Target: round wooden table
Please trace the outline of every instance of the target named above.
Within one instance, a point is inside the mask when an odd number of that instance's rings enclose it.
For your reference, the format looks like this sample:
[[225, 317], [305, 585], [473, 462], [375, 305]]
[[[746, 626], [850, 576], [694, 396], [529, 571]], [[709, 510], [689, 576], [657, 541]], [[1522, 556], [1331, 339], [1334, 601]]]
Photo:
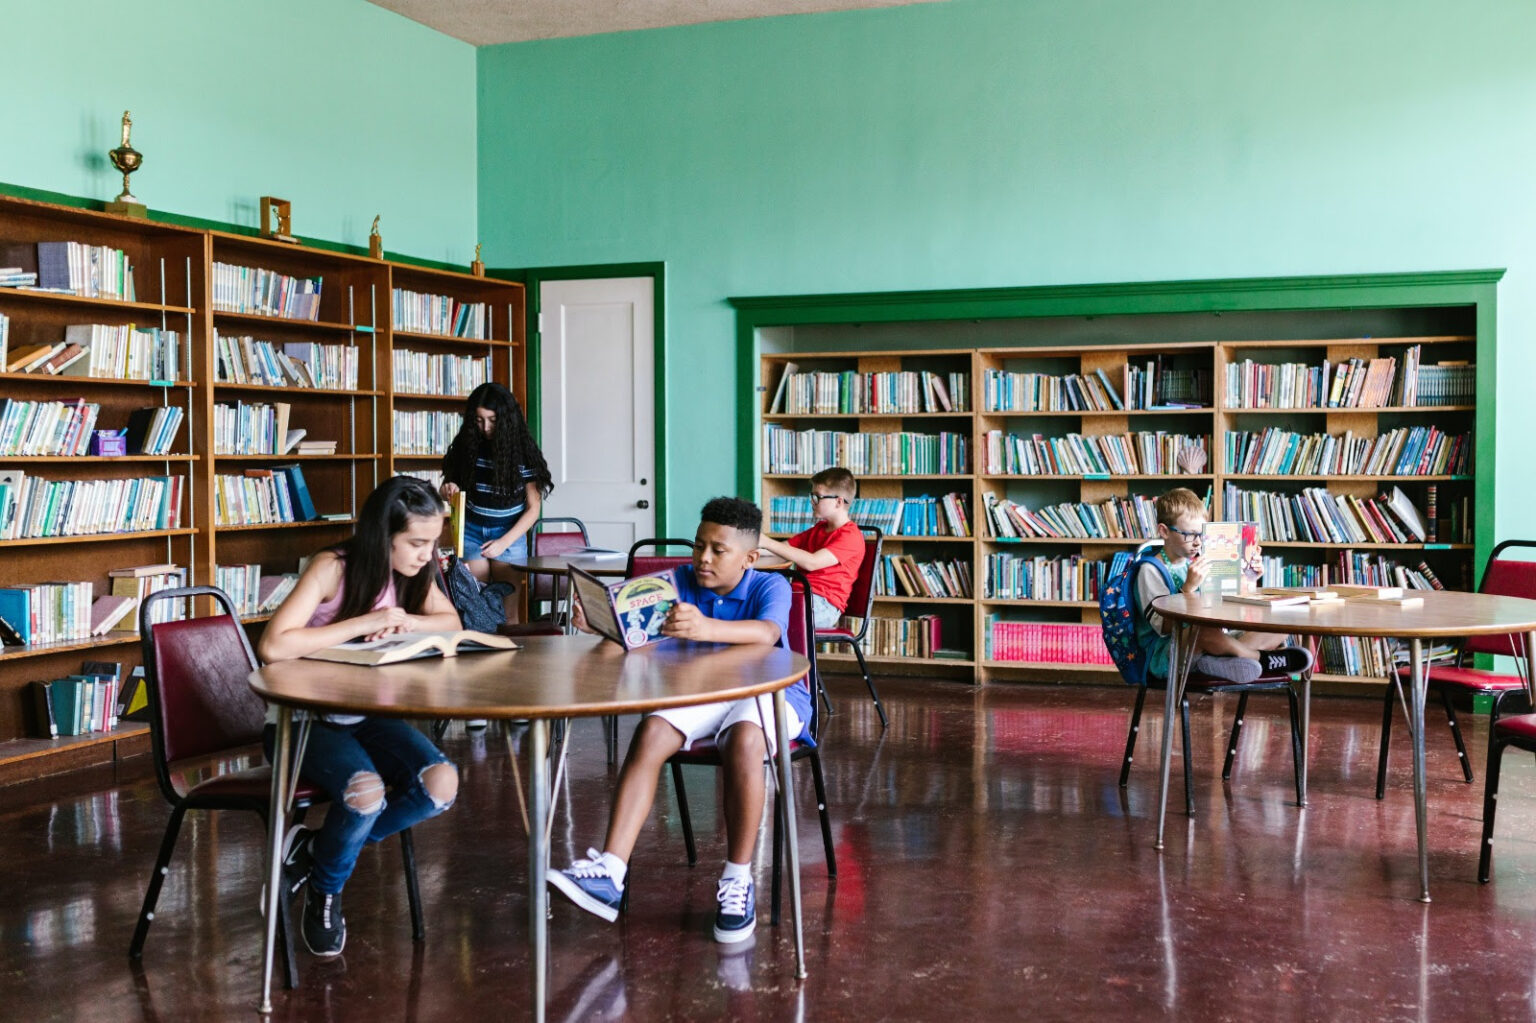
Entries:
[[530, 723], [529, 911], [534, 1019], [543, 1020], [547, 982], [546, 881], [548, 846], [545, 837], [549, 803], [549, 719], [637, 713], [772, 694], [778, 741], [778, 768], [784, 809], [798, 977], [806, 977], [803, 939], [798, 852], [784, 690], [808, 674], [807, 659], [777, 646], [704, 644], [673, 639], [628, 652], [595, 636], [524, 636], [522, 650], [475, 653], [371, 667], [301, 659], [268, 664], [250, 675], [251, 689], [279, 709], [273, 763], [267, 879], [267, 927], [260, 1012], [270, 1013], [283, 827], [295, 775], [293, 712], [297, 709], [403, 718], [529, 719]]
[[[1174, 718], [1186, 685], [1198, 627], [1205, 626], [1236, 630], [1300, 635], [1308, 638], [1316, 660], [1316, 640], [1324, 636], [1378, 638], [1407, 642], [1410, 654], [1410, 692], [1408, 720], [1412, 741], [1421, 901], [1429, 902], [1426, 815], [1426, 793], [1423, 724], [1427, 686], [1422, 642], [1427, 639], [1516, 634], [1524, 638], [1527, 683], [1536, 695], [1536, 600], [1488, 594], [1447, 591], [1410, 591], [1424, 600], [1421, 605], [1410, 607], [1347, 600], [1337, 604], [1276, 607], [1233, 603], [1214, 596], [1174, 594], [1156, 598], [1151, 606], [1175, 627], [1169, 653], [1169, 678], [1178, 682], [1167, 687], [1162, 747], [1156, 848], [1163, 848], [1173, 729], [1165, 725]], [[1302, 679], [1302, 751], [1300, 801], [1305, 804], [1310, 692], [1309, 672]]]

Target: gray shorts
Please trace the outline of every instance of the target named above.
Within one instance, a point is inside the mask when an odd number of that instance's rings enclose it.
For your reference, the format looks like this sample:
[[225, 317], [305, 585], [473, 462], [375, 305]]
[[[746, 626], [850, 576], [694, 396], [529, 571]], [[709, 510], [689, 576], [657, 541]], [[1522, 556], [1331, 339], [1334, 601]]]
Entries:
[[844, 614], [819, 594], [812, 594], [812, 608], [815, 627], [819, 629], [829, 629], [835, 627]]

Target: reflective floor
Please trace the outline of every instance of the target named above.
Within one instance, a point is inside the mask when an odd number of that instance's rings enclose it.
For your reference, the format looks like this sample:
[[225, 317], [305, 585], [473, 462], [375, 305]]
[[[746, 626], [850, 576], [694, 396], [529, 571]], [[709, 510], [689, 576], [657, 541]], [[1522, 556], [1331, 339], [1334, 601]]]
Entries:
[[[1413, 805], [1402, 730], [1386, 801], [1373, 799], [1379, 703], [1320, 698], [1313, 711], [1310, 807], [1295, 807], [1283, 700], [1254, 697], [1233, 781], [1218, 779], [1232, 699], [1195, 702], [1196, 818], [1184, 817], [1177, 772], [1166, 853], [1152, 850], [1160, 706], [1149, 708], [1129, 788], [1115, 784], [1132, 694], [1126, 690], [889, 681], [882, 686], [892, 721], [884, 734], [858, 682], [839, 679], [825, 753], [839, 877], [828, 880], [807, 771], [799, 788], [810, 979], [796, 983], [789, 926], [767, 926], [768, 855], [759, 853], [760, 929], [750, 948], [728, 952], [711, 941], [714, 882], [723, 848], [712, 778], [692, 774], [690, 797], [701, 840], [701, 865], [689, 869], [668, 785], [637, 848], [629, 915], [611, 926], [557, 901], [551, 922], [551, 1020], [1028, 1019], [1488, 1020], [1536, 1017], [1536, 765], [1523, 753], [1507, 757], [1493, 884], [1475, 883], [1486, 725], [1467, 717], [1478, 784], [1463, 784], [1441, 714], [1430, 712], [1431, 906], [1417, 903]], [[131, 967], [125, 952], [168, 811], [143, 768], [0, 792], [0, 1019], [159, 1020], [252, 1019], [258, 992], [260, 835], [253, 815], [189, 815], [141, 967]], [[413, 946], [396, 843], [370, 847], [345, 895], [350, 940], [341, 960], [321, 963], [300, 952], [301, 988], [277, 994], [275, 1020], [453, 1021], [527, 1018], [526, 847], [501, 735], [471, 737], [455, 726], [444, 746], [464, 772], [460, 801], [448, 814], [419, 828], [416, 840], [428, 935]], [[578, 722], [553, 845], [558, 863], [600, 841], [612, 783], [596, 723]]]

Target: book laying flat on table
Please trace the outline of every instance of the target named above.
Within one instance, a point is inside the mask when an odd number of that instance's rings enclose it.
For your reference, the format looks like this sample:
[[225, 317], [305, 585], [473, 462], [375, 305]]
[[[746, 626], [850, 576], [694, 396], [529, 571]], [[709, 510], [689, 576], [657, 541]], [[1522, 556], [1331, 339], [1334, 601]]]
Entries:
[[1201, 551], [1201, 559], [1208, 567], [1208, 574], [1201, 588], [1202, 593], [1225, 596], [1253, 593], [1256, 577], [1245, 571], [1249, 551], [1257, 544], [1257, 524], [1253, 522], [1208, 522], [1205, 527]]
[[1395, 596], [1358, 595], [1350, 597], [1348, 602], [1352, 604], [1359, 604], [1396, 607], [1404, 609], [1419, 608], [1425, 604], [1423, 596], [1400, 594]]
[[1348, 599], [1363, 597], [1386, 598], [1399, 598], [1404, 596], [1404, 588], [1400, 586], [1393, 586], [1347, 585], [1342, 584], [1330, 587], [1342, 597]]
[[583, 557], [596, 558], [628, 557], [627, 552], [593, 546], [583, 546], [564, 551], [559, 553], [578, 555]]
[[1261, 593], [1245, 594], [1225, 593], [1221, 595], [1222, 602], [1275, 607], [1294, 606], [1306, 606], [1313, 602], [1311, 598], [1304, 594], [1277, 594]]
[[520, 649], [519, 645], [507, 637], [469, 630], [460, 630], [456, 632], [422, 633], [401, 632], [375, 640], [358, 640], [340, 644], [304, 655], [308, 658], [372, 666], [383, 665], [427, 657], [453, 657], [462, 652]]
[[1258, 593], [1265, 595], [1277, 595], [1304, 596], [1314, 601], [1335, 601], [1341, 598], [1343, 587], [1278, 587], [1260, 587]]
[[660, 629], [671, 609], [679, 600], [673, 569], [606, 584], [591, 574], [571, 565], [569, 572], [573, 591], [578, 599], [587, 622], [597, 633], [629, 650], [663, 639]]

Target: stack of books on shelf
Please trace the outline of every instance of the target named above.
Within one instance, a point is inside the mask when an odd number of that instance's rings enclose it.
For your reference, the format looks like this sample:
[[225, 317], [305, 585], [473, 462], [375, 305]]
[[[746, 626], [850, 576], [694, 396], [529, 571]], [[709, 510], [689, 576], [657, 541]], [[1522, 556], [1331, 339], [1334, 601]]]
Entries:
[[[338, 444], [337, 440], [311, 439], [301, 439], [296, 443], [290, 443], [288, 450], [295, 454], [307, 456], [318, 455], [332, 455], [337, 453]], [[290, 441], [295, 433], [303, 437], [304, 430], [289, 431]]]
[[484, 340], [490, 339], [489, 306], [485, 303], [464, 303], [450, 296], [420, 293], [396, 287], [393, 291], [393, 325], [396, 330]]
[[28, 401], [0, 398], [0, 456], [82, 456], [88, 453], [90, 438], [99, 414], [100, 405], [79, 399], [64, 401]]
[[1375, 499], [1332, 494], [1322, 487], [1305, 488], [1298, 494], [1246, 491], [1228, 483], [1222, 505], [1228, 518], [1257, 522], [1261, 540], [1336, 543], [1421, 543], [1426, 541], [1425, 518], [1397, 486]]
[[109, 732], [117, 726], [122, 711], [120, 666], [109, 662], [86, 662], [81, 673], [50, 681], [33, 681], [28, 688], [35, 733], [41, 739]]
[[1127, 406], [1103, 369], [1090, 374], [1072, 374], [1057, 376], [1047, 374], [986, 369], [984, 373], [984, 409], [989, 412], [1106, 411], [1121, 410]]
[[402, 349], [398, 349], [393, 354], [394, 386], [396, 393], [444, 396], [465, 396], [489, 379], [490, 359], [483, 357], [444, 354], [438, 355]]
[[230, 596], [239, 614], [243, 616], [265, 614], [275, 611], [296, 585], [299, 577], [298, 573], [288, 573], [264, 575], [260, 564], [215, 565], [215, 585]]
[[163, 455], [169, 454], [174, 445], [185, 416], [183, 409], [178, 406], [157, 406], [134, 410], [130, 413], [125, 432], [125, 449], [128, 454]]
[[[163, 563], [111, 569], [108, 574], [111, 580], [111, 591], [114, 596], [131, 598], [140, 605], [151, 594], [188, 585], [186, 569], [173, 563]], [[157, 602], [148, 609], [149, 619], [152, 624], [185, 619], [188, 613], [187, 600], [178, 598]]]
[[954, 475], [968, 473], [967, 440], [964, 434], [943, 432], [933, 435], [906, 432], [896, 433], [856, 433], [810, 430], [797, 432], [772, 423], [763, 426], [763, 458], [766, 472], [773, 473], [812, 474], [826, 468], [842, 466], [857, 476], [874, 475]]
[[1101, 626], [1096, 624], [1031, 622], [1003, 620], [996, 615], [987, 615], [985, 631], [985, 659], [990, 661], [1114, 666], [1104, 642]]
[[463, 416], [457, 412], [425, 411], [403, 411], [396, 409], [392, 415], [394, 449], [396, 454], [408, 454], [439, 455], [445, 453], [463, 423]]
[[0, 589], [0, 616], [19, 633], [24, 643], [41, 644], [87, 639], [92, 635], [92, 619], [93, 585], [89, 581], [60, 583], [44, 583]]
[[1272, 427], [1258, 432], [1228, 431], [1225, 436], [1225, 471], [1231, 473], [1289, 475], [1456, 475], [1468, 473], [1473, 462], [1472, 434], [1449, 435], [1432, 426], [1416, 426], [1390, 430], [1376, 437], [1355, 437], [1350, 430], [1339, 436], [1317, 433], [1306, 435]]
[[0, 288], [32, 288], [36, 286], [37, 280], [37, 272], [27, 271], [20, 267], [0, 267]]
[[875, 574], [875, 593], [881, 596], [935, 597], [940, 598], [969, 598], [973, 592], [969, 559], [958, 559], [919, 561], [911, 555], [883, 555]]
[[[952, 659], [965, 659], [965, 653], [947, 650], [942, 647], [942, 623], [937, 615], [925, 614], [909, 618], [891, 618], [872, 616], [869, 620], [869, 628], [860, 647], [867, 656], [930, 659], [937, 657]], [[837, 644], [820, 644], [817, 649], [823, 653], [843, 653], [847, 648]]]
[[985, 598], [998, 600], [1097, 601], [1111, 566], [1103, 560], [1090, 559], [1078, 554], [1061, 557], [1028, 557], [1005, 553], [988, 554], [985, 563]]
[[163, 476], [102, 480], [48, 480], [15, 470], [0, 470], [0, 540], [124, 533], [180, 529], [183, 476]]
[[285, 454], [301, 443], [305, 431], [288, 429], [291, 407], [288, 403], [279, 402], [274, 404], [216, 403], [212, 411], [214, 454], [239, 455], [268, 454]]
[[216, 311], [261, 315], [318, 322], [322, 284], [321, 278], [298, 278], [263, 269], [213, 262], [213, 306]]
[[309, 521], [322, 517], [317, 515], [300, 467], [295, 464], [264, 469], [250, 469], [239, 475], [221, 474], [215, 476], [215, 525], [228, 526], [287, 523]]
[[308, 342], [277, 342], [258, 340], [248, 336], [226, 336], [215, 331], [216, 382], [250, 384], [274, 387], [296, 387], [309, 389], [356, 390], [358, 383], [359, 349], [351, 345]]
[[1124, 498], [1112, 498], [1098, 504], [1065, 502], [1032, 510], [1011, 500], [989, 493], [984, 495], [986, 518], [992, 538], [1071, 538], [1094, 539], [1117, 538], [1135, 539], [1156, 537], [1155, 499], [1141, 495]]
[[1208, 436], [1146, 431], [1116, 435], [1086, 436], [1074, 433], [1050, 438], [1035, 434], [1028, 438], [993, 429], [986, 434], [986, 473], [991, 474], [1022, 475], [1104, 475], [1174, 474], [1180, 473], [1179, 460], [1183, 453], [1198, 452], [1200, 464], [1205, 464], [1210, 444]]
[[[70, 241], [36, 242], [37, 270], [32, 285], [22, 281], [19, 286], [89, 297], [135, 301], [133, 270], [124, 251], [107, 246], [96, 246]], [[16, 268], [7, 268], [7, 278], [24, 278], [28, 275]]]
[[942, 374], [925, 371], [861, 372], [848, 371], [797, 373], [795, 363], [787, 363], [768, 413], [843, 415], [868, 414], [907, 414], [969, 411], [969, 374], [961, 372]]

